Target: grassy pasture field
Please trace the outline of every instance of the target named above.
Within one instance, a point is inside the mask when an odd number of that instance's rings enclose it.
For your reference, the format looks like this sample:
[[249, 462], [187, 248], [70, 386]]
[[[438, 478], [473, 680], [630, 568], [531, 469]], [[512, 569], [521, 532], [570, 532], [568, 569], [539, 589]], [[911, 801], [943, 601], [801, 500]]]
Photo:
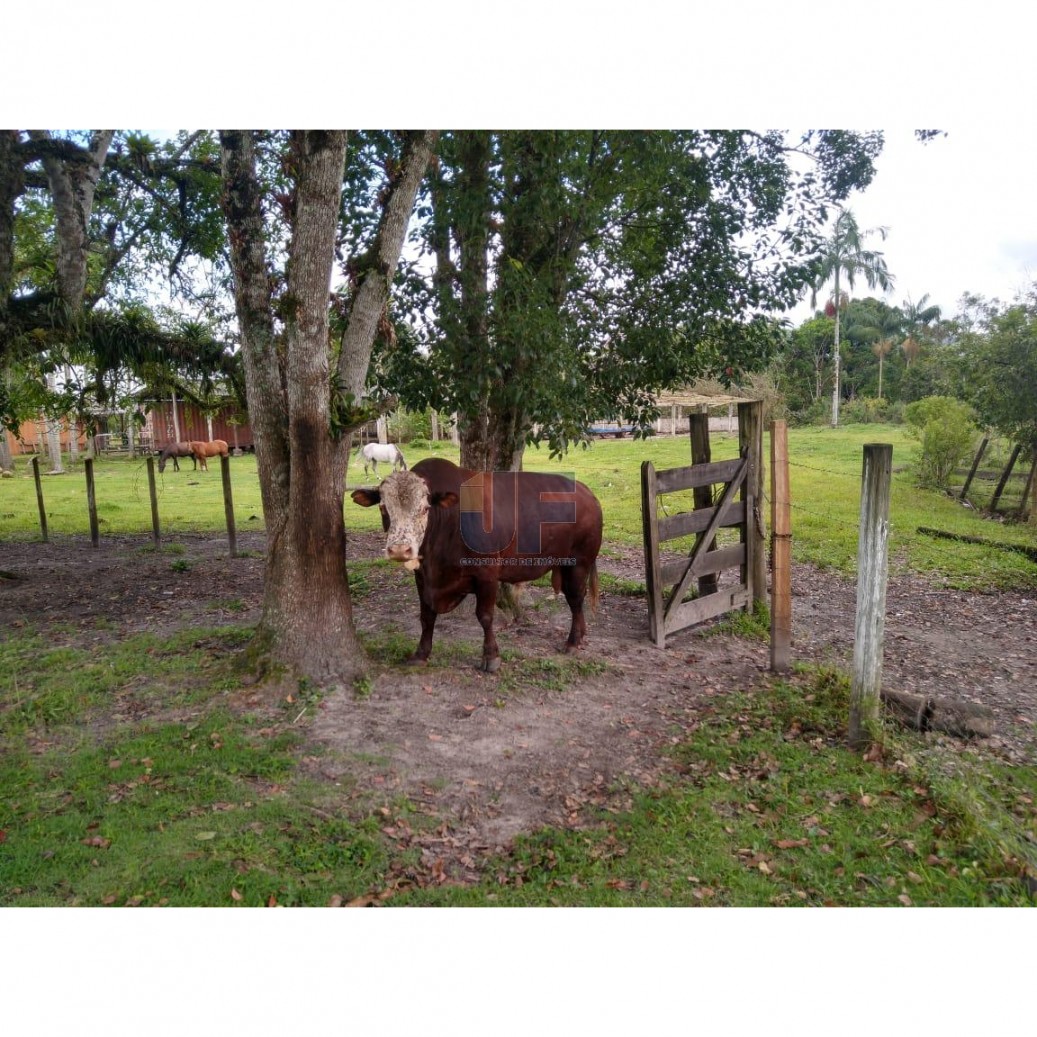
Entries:
[[[918, 489], [911, 471], [918, 445], [901, 426], [857, 425], [833, 430], [816, 427], [789, 430], [794, 559], [847, 574], [855, 572], [862, 447], [869, 442], [892, 442], [894, 473], [891, 504], [890, 566], [923, 573], [948, 586], [982, 590], [1037, 586], [1036, 567], [1021, 554], [978, 545], [956, 544], [917, 533], [919, 526], [1030, 547], [1037, 541], [1037, 526], [990, 522], [945, 494]], [[640, 465], [649, 458], [658, 470], [690, 463], [687, 439], [679, 436], [642, 440], [603, 440], [554, 460], [545, 450], [527, 450], [526, 469], [572, 473], [591, 488], [603, 503], [606, 542], [641, 543]], [[189, 461], [177, 472], [156, 473], [163, 538], [174, 540], [178, 532], [220, 531], [226, 527], [219, 467], [214, 462], [209, 472], [192, 472]], [[102, 459], [94, 467], [100, 534], [149, 534], [151, 520], [145, 462]], [[0, 540], [38, 538], [39, 525], [34, 483], [26, 459], [18, 459], [18, 477], [0, 482]], [[81, 470], [42, 480], [51, 535], [88, 534], [85, 480]], [[264, 528], [254, 455], [231, 458], [235, 519], [239, 531]], [[347, 529], [375, 531], [381, 527], [377, 510], [356, 507], [345, 499]], [[431, 455], [458, 461], [457, 448], [447, 444], [405, 451], [410, 466]], [[715, 461], [737, 454], [737, 436], [714, 433], [712, 447]], [[351, 463], [347, 483], [350, 488], [376, 480]], [[666, 506], [676, 511], [690, 506], [690, 493], [669, 495]]]
[[[357, 902], [421, 905], [1026, 905], [1032, 902], [1037, 783], [1035, 771], [962, 755], [951, 775], [905, 735], [890, 734], [879, 758], [864, 759], [842, 748], [848, 692], [845, 675], [810, 668], [718, 702], [697, 728], [673, 734], [674, 778], [663, 787], [632, 790], [630, 809], [581, 830], [545, 829], [518, 837], [510, 854], [488, 863], [475, 883], [422, 882], [417, 850], [402, 850], [385, 833], [386, 817], [352, 786], [334, 812], [313, 764], [319, 755], [298, 719], [320, 704], [321, 691], [301, 686], [288, 700], [256, 710], [242, 707], [247, 626], [189, 625], [173, 634], [121, 634], [111, 626], [91, 631], [27, 620], [0, 633], [0, 905], [318, 905]], [[988, 523], [949, 497], [915, 488], [910, 470], [915, 444], [901, 429], [872, 426], [790, 431], [795, 559], [847, 574], [855, 568], [861, 446], [876, 440], [895, 445], [890, 557], [893, 569], [916, 571], [940, 585], [976, 590], [1037, 588], [1037, 566], [1019, 554], [919, 535], [918, 525], [1033, 546], [1034, 528]], [[688, 463], [687, 440], [602, 441], [559, 461], [530, 450], [527, 469], [574, 472], [603, 500], [608, 545], [637, 545], [641, 536], [639, 467], [647, 457], [660, 469]], [[218, 467], [196, 474], [188, 466], [159, 480], [163, 536], [223, 529], [223, 504]], [[141, 461], [101, 460], [96, 467], [101, 535], [146, 534], [151, 530], [146, 476]], [[17, 478], [0, 481], [0, 572], [6, 542], [37, 538], [35, 488], [20, 459]], [[82, 471], [44, 479], [51, 538], [87, 534], [86, 497]], [[231, 459], [237, 528], [262, 528], [254, 457]], [[114, 690], [131, 688], [152, 707], [144, 721], [113, 712]], [[406, 800], [390, 804], [393, 829], [430, 823]], [[346, 499], [347, 529], [380, 529], [376, 510], [356, 508]], [[735, 455], [736, 437], [715, 436], [714, 459]], [[558, 694], [578, 694], [580, 674], [574, 671]], [[349, 487], [364, 483], [362, 467], [350, 466]], [[456, 449], [445, 445], [433, 453], [456, 459]], [[406, 452], [411, 465], [433, 450]]]

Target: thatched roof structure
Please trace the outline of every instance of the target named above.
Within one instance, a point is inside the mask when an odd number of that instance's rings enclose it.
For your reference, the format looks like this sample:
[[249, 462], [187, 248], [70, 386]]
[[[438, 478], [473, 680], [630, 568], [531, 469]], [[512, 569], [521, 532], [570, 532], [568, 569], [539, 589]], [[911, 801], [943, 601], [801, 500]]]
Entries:
[[725, 407], [739, 403], [758, 402], [758, 398], [703, 391], [696, 391], [692, 389], [684, 389], [659, 393], [657, 403], [660, 408], [676, 406], [691, 408], [706, 408]]

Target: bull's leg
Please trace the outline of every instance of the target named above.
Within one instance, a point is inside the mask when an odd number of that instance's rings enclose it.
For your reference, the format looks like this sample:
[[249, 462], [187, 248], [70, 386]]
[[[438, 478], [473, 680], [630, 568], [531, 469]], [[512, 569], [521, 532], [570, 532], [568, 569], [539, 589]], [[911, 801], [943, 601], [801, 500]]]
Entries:
[[434, 630], [437, 614], [422, 598], [420, 605], [421, 637], [418, 645], [412, 656], [407, 660], [409, 664], [426, 664], [431, 653]]
[[415, 585], [419, 598], [420, 609], [421, 637], [413, 655], [408, 658], [407, 663], [413, 665], [426, 663], [431, 653], [434, 630], [437, 614], [433, 608], [426, 604], [424, 589], [424, 581], [420, 570], [414, 570]]
[[498, 589], [497, 581], [478, 582], [476, 589], [476, 615], [484, 633], [483, 657], [478, 669], [487, 673], [495, 673], [500, 667], [500, 661], [498, 645], [494, 634], [493, 625]]
[[583, 608], [589, 574], [589, 568], [577, 565], [560, 568], [562, 589], [572, 614], [572, 622], [569, 636], [565, 646], [565, 651], [570, 652], [579, 648], [586, 634], [586, 624]]
[[179, 466], [175, 454], [172, 458], [173, 462], [174, 471], [177, 472], [179, 471]]

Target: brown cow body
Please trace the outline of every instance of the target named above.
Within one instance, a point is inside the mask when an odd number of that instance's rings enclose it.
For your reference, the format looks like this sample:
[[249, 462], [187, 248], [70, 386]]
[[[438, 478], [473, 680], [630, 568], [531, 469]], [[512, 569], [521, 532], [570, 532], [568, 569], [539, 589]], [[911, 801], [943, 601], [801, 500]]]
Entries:
[[[527, 583], [551, 571], [555, 590], [564, 592], [573, 617], [566, 651], [578, 649], [587, 631], [582, 607], [589, 588], [593, 605], [597, 596], [596, 558], [603, 538], [601, 505], [586, 486], [561, 476], [538, 473], [478, 473], [462, 469], [445, 459], [433, 458], [419, 462], [410, 473], [393, 473], [376, 490], [355, 490], [352, 499], [362, 506], [380, 505], [387, 537], [386, 556], [413, 569], [421, 608], [421, 639], [410, 662], [426, 662], [430, 654], [437, 615], [452, 611], [468, 594], [476, 595], [476, 614], [485, 634], [481, 670], [494, 673], [501, 663], [492, 625], [499, 583]], [[476, 526], [493, 529], [494, 545], [481, 541]], [[498, 506], [493, 480], [500, 480], [496, 488], [508, 506]]]
[[203, 471], [207, 471], [207, 458], [215, 456], [228, 457], [229, 453], [228, 444], [222, 440], [213, 440], [208, 442], [192, 441], [190, 445], [194, 457], [200, 465]]

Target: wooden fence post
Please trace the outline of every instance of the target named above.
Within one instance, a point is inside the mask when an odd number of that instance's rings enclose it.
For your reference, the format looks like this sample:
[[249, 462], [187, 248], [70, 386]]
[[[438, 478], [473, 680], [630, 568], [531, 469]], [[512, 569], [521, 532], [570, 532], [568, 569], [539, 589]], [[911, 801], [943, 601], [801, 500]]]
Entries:
[[96, 502], [94, 476], [94, 462], [93, 458], [87, 458], [84, 463], [85, 467], [88, 509], [91, 541], [92, 547], [99, 548], [99, 529]]
[[751, 588], [752, 601], [747, 607], [750, 611], [756, 601], [766, 603], [767, 594], [766, 585], [765, 526], [762, 513], [764, 468], [763, 459], [763, 404], [759, 400], [738, 404], [739, 440], [740, 453], [749, 459], [749, 467], [742, 491], [742, 499], [751, 504], [751, 513], [746, 514], [746, 535], [747, 551], [745, 582]]
[[982, 458], [989, 444], [989, 437], [984, 437], [976, 453], [971, 467], [964, 484], [959, 494], [959, 499], [964, 500], [977, 471]]
[[643, 534], [644, 538], [646, 591], [649, 603], [650, 637], [657, 647], [665, 648], [665, 625], [663, 621], [662, 588], [659, 584], [660, 553], [657, 529], [655, 521], [657, 508], [656, 477], [654, 466], [651, 461], [645, 460], [641, 467]]
[[893, 449], [891, 444], [867, 444], [864, 446], [858, 555], [857, 596], [849, 729], [849, 742], [853, 749], [865, 748], [876, 735], [879, 727], [888, 551], [890, 489]]
[[[709, 432], [709, 417], [708, 408], [702, 406], [689, 415], [689, 428], [692, 465], [707, 464], [711, 462], [711, 448]], [[693, 488], [693, 501], [695, 509], [711, 508], [714, 502], [712, 487], [707, 485]], [[717, 573], [708, 573], [698, 579], [699, 596], [706, 596], [715, 592], [718, 586]], [[715, 541], [704, 549], [708, 551], [715, 549]], [[700, 534], [696, 538], [696, 544], [701, 538]]]
[[229, 553], [231, 558], [237, 557], [236, 544], [236, 529], [234, 516], [229, 461], [229, 457], [221, 456], [220, 460], [224, 502], [229, 542]]
[[996, 487], [989, 506], [990, 513], [996, 513], [998, 504], [1013, 470], [1021, 450], [1021, 445], [1017, 444], [1014, 448]]
[[148, 455], [146, 459], [153, 532], [153, 542], [155, 547], [159, 548], [161, 539], [156, 486], [154, 457]]
[[771, 509], [772, 529], [771, 622], [771, 671], [777, 673], [787, 671], [790, 665], [792, 622], [791, 579], [791, 519], [787, 425], [785, 421], [774, 420], [771, 424]]
[[46, 512], [39, 469], [39, 464], [38, 455], [34, 455], [32, 459], [32, 464], [38, 507], [41, 530], [42, 542], [48, 542], [48, 529]]

